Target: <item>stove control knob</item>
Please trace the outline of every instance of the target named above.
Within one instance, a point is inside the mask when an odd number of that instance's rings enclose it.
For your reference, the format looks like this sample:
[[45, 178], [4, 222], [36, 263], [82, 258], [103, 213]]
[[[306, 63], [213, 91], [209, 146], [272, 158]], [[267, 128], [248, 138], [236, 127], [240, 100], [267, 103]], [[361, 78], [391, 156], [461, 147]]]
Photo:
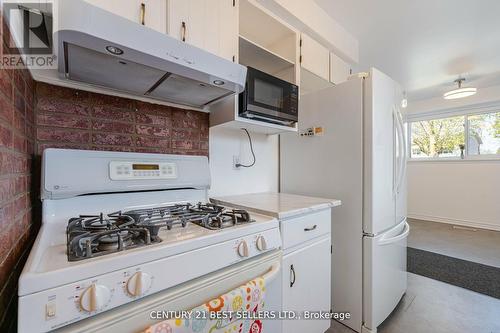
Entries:
[[111, 293], [109, 289], [103, 285], [93, 284], [83, 292], [80, 297], [80, 307], [84, 310], [88, 312], [92, 312], [101, 310], [107, 303], [111, 297]]
[[249, 255], [249, 251], [247, 243], [244, 239], [243, 241], [240, 242], [237, 249], [238, 255], [241, 257], [248, 257]]
[[127, 282], [126, 288], [129, 295], [134, 297], [141, 296], [151, 287], [152, 279], [150, 275], [146, 273], [140, 271], [132, 275]]
[[264, 237], [265, 236], [259, 236], [256, 241], [256, 246], [259, 251], [266, 251], [267, 249], [267, 243]]

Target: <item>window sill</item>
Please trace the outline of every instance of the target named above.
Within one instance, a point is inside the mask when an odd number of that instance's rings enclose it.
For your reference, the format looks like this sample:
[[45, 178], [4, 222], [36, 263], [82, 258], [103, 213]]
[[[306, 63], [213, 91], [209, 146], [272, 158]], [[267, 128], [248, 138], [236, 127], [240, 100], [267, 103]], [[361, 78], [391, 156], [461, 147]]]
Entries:
[[463, 159], [457, 158], [433, 158], [411, 159], [406, 160], [411, 163], [428, 162], [482, 162], [500, 162], [500, 157], [494, 156], [490, 157], [471, 157]]

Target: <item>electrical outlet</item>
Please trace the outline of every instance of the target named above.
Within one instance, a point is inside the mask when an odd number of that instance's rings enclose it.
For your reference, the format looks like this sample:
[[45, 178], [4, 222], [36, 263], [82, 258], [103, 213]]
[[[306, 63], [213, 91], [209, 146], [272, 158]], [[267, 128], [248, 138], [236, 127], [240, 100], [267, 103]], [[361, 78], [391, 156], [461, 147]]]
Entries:
[[236, 170], [240, 168], [236, 165], [240, 164], [240, 157], [236, 155], [233, 155], [233, 169], [237, 169]]

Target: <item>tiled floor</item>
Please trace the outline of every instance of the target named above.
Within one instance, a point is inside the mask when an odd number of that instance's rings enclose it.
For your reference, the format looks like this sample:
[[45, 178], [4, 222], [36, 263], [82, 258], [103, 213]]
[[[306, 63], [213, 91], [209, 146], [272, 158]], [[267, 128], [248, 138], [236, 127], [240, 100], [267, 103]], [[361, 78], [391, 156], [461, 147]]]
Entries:
[[433, 222], [409, 219], [411, 229], [408, 241], [408, 246], [449, 256], [497, 267], [500, 267], [500, 232], [477, 229], [477, 231], [467, 230], [455, 228], [450, 224], [437, 223]]
[[[473, 333], [500, 333], [500, 300], [434, 280], [408, 273], [408, 291], [398, 306], [385, 322], [378, 329], [379, 333]], [[353, 333], [353, 331], [334, 321], [332, 328], [325, 333]]]

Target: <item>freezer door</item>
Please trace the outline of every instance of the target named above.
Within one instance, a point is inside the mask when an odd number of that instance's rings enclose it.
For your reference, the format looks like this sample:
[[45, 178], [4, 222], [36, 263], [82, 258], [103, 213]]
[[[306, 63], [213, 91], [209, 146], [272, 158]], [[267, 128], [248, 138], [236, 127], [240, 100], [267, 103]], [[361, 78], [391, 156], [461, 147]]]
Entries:
[[390, 229], [400, 222], [396, 218], [395, 196], [396, 190], [396, 171], [398, 167], [396, 159], [396, 141], [398, 137], [396, 111], [400, 101], [397, 95], [398, 84], [389, 77], [376, 69], [372, 69], [369, 76], [365, 81], [364, 98], [365, 102], [364, 115], [364, 171], [365, 181], [364, 198], [365, 203], [364, 208], [363, 229], [364, 233], [375, 235]]
[[371, 237], [365, 236], [363, 240], [363, 264], [364, 268], [363, 281], [363, 323], [364, 327], [374, 330], [381, 324], [394, 309], [405, 292], [407, 287], [406, 257], [407, 253], [407, 239], [410, 229], [408, 224], [405, 219], [404, 221], [392, 229], [375, 237]]

